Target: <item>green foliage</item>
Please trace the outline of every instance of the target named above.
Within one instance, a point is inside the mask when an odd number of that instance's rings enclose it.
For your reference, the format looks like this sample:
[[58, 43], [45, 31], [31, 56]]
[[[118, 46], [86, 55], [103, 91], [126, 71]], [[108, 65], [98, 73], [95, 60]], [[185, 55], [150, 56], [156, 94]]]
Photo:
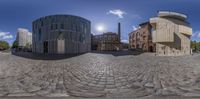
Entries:
[[30, 48], [30, 44], [28, 43], [26, 43], [25, 48]]
[[5, 41], [0, 41], [0, 50], [5, 50], [9, 49], [9, 43]]
[[195, 51], [200, 51], [200, 42], [195, 41], [191, 41], [191, 47], [193, 50], [193, 51], [197, 52]]
[[14, 41], [12, 47], [13, 48], [18, 48], [18, 44], [17, 41]]

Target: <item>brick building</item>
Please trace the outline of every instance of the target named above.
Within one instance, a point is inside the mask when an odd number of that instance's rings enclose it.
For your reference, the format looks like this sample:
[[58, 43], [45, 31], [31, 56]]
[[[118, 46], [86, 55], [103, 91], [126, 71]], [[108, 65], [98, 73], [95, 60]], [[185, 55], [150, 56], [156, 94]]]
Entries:
[[100, 35], [96, 35], [92, 36], [92, 50], [107, 51], [115, 51], [120, 49], [119, 37], [117, 33], [109, 32], [105, 33], [104, 33]]
[[129, 45], [130, 49], [134, 49], [150, 52], [155, 52], [156, 48], [155, 50], [155, 45], [152, 41], [152, 31], [151, 33], [152, 27], [149, 22], [145, 22], [145, 23], [140, 24], [138, 29], [130, 33], [129, 34]]
[[91, 48], [92, 50], [107, 51], [113, 51], [120, 50], [121, 48], [121, 25], [122, 24], [118, 23], [118, 33], [110, 32], [105, 33], [98, 35], [92, 35], [91, 42]]

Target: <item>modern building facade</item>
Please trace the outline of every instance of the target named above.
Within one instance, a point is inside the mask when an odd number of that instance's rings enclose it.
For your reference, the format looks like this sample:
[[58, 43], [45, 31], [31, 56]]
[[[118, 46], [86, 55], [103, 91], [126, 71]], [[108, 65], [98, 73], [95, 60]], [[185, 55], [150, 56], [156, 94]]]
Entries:
[[172, 56], [185, 55], [190, 54], [190, 38], [192, 34], [192, 29], [187, 21], [187, 16], [183, 14], [174, 12], [164, 11], [159, 11], [158, 14], [158, 16], [153, 18], [150, 18], [150, 24], [152, 25], [153, 29], [153, 42], [156, 43], [156, 54], [160, 56]]
[[138, 29], [130, 33], [129, 34], [129, 47], [130, 49], [134, 49], [150, 52], [155, 52], [156, 48], [155, 50], [155, 43], [152, 42], [152, 33], [151, 31], [152, 27], [149, 22], [145, 22], [145, 23], [140, 24]]
[[120, 50], [121, 48], [121, 25], [122, 24], [118, 23], [118, 33], [111, 32], [107, 32], [99, 35], [92, 35], [92, 43], [91, 47], [92, 45], [92, 50], [107, 51], [113, 51]]
[[90, 21], [81, 17], [70, 15], [52, 15], [50, 16], [46, 16], [38, 19], [33, 22], [33, 48], [33, 52], [38, 53], [57, 54], [75, 54], [87, 52], [91, 50], [91, 25]]
[[117, 33], [109, 32], [105, 33], [104, 33], [100, 35], [96, 35], [92, 36], [92, 50], [107, 51], [115, 51], [120, 49], [119, 37]]
[[30, 33], [28, 29], [20, 28], [18, 28], [17, 33], [16, 42], [17, 40], [18, 48], [24, 49], [22, 48], [31, 48], [32, 44], [32, 35], [31, 31]]

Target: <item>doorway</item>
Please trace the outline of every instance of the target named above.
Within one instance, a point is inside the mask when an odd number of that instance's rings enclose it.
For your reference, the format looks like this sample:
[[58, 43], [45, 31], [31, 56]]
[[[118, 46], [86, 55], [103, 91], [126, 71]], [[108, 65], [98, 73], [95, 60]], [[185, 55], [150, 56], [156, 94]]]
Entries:
[[43, 45], [44, 46], [43, 51], [44, 49], [44, 53], [48, 53], [48, 41], [45, 41]]
[[150, 52], [154, 52], [153, 47], [154, 46], [150, 46], [149, 49]]

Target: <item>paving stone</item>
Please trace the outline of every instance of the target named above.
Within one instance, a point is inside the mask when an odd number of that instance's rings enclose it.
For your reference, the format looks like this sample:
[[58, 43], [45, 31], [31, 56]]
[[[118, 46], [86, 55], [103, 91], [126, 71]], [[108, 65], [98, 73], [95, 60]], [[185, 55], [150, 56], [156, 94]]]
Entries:
[[147, 83], [146, 82], [145, 87], [151, 88], [155, 88], [154, 87], [153, 83]]
[[8, 94], [8, 97], [27, 97], [36, 96], [36, 94], [32, 93], [14, 93], [12, 94]]
[[[98, 97], [102, 96], [115, 97], [144, 97], [150, 95], [171, 95], [194, 96], [198, 96], [200, 92], [200, 85], [199, 81], [200, 77], [200, 55], [187, 56], [173, 57], [167, 57], [155, 56], [150, 53], [143, 53], [139, 55], [115, 56], [111, 54], [104, 54], [88, 53], [78, 56], [70, 58], [59, 60], [40, 60], [28, 59], [8, 54], [0, 54], [0, 68], [2, 69], [0, 72], [0, 96], [18, 96], [35, 95], [49, 97], [66, 97], [69, 95], [83, 97]], [[119, 53], [117, 52], [111, 52], [114, 53]]]

